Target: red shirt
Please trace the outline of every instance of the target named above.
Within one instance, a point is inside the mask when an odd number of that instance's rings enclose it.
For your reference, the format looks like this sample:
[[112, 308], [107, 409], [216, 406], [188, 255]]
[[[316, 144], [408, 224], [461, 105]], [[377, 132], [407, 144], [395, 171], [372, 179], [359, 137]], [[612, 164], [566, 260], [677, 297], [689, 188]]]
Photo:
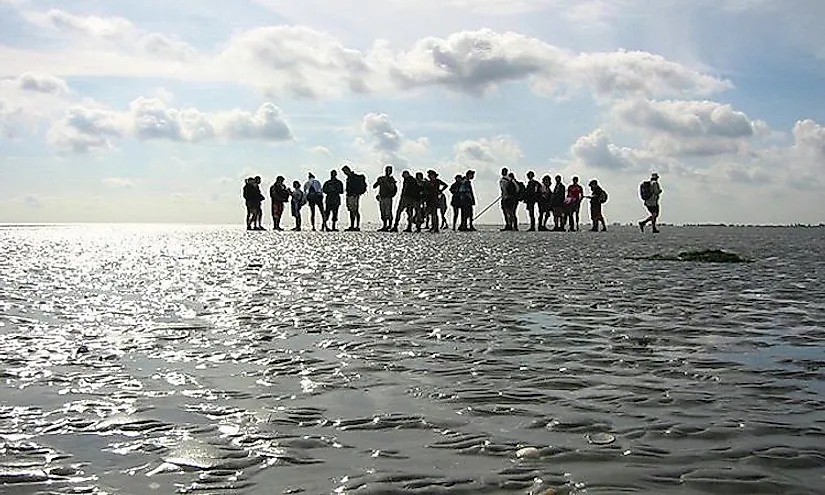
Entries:
[[568, 187], [568, 191], [567, 193], [568, 197], [575, 198], [573, 199], [580, 200], [584, 196], [584, 192], [582, 186], [578, 184], [572, 184]]

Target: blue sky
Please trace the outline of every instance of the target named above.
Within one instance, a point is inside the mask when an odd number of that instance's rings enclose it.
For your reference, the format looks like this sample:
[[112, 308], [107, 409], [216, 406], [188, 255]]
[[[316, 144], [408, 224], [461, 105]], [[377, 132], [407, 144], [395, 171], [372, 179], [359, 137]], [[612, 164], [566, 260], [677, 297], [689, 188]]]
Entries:
[[[822, 177], [825, 165], [825, 33], [815, 21], [825, 15], [825, 3], [808, 0], [666, 0], [656, 3], [640, 0], [304, 0], [71, 1], [0, 0], [0, 222], [179, 222], [236, 223], [243, 214], [239, 193], [243, 177], [259, 173], [267, 186], [277, 174], [302, 180], [309, 170], [323, 177], [347, 160], [371, 176], [390, 163], [398, 170], [436, 168], [446, 177], [470, 168], [479, 171], [477, 188], [483, 205], [496, 198], [495, 181], [499, 167], [597, 179], [610, 191], [607, 220], [627, 222], [643, 215], [636, 187], [652, 170], [661, 173], [664, 222], [816, 223], [823, 222]], [[376, 220], [376, 204], [365, 200], [366, 218]], [[497, 221], [495, 209], [483, 220]]]

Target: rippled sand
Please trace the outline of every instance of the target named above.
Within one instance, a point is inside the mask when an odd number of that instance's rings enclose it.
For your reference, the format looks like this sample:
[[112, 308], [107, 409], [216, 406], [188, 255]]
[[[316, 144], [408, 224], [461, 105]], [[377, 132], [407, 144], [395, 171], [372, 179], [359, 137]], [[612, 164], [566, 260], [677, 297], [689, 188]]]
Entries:
[[[17, 494], [126, 493], [133, 495], [184, 492], [214, 493], [399, 494], [554, 493], [825, 494], [825, 249], [823, 229], [672, 228], [655, 237], [627, 228], [604, 233], [513, 233], [422, 234], [245, 232], [235, 227], [57, 226], [0, 229], [0, 492]], [[692, 248], [727, 248], [757, 260], [747, 265], [699, 264], [632, 260], [627, 258]]]

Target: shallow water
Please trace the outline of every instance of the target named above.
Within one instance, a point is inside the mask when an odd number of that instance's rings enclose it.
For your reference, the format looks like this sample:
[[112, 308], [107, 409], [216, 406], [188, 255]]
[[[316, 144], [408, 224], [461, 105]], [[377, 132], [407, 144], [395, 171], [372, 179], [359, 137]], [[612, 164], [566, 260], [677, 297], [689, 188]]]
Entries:
[[[57, 226], [0, 228], [0, 492], [20, 494], [122, 493], [305, 493], [309, 494], [642, 493], [796, 494], [825, 493], [825, 250], [823, 229], [735, 228], [672, 228], [655, 237], [624, 227], [605, 233], [444, 233], [437, 235], [245, 232], [235, 227], [165, 226]], [[726, 248], [757, 260], [743, 265], [657, 262], [626, 259], [692, 248]]]

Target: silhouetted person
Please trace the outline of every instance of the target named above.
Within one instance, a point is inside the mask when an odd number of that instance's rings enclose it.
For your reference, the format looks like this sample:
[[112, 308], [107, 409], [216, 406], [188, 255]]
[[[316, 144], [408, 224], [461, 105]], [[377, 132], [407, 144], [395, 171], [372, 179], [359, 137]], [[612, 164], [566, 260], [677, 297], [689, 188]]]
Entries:
[[350, 222], [350, 226], [345, 230], [350, 231], [360, 231], [360, 198], [367, 190], [365, 175], [354, 173], [349, 166], [343, 166], [342, 170], [346, 176], [346, 184], [345, 188], [346, 194], [346, 205], [349, 212]]
[[503, 231], [517, 230], [517, 221], [514, 214], [518, 202], [517, 197], [518, 187], [507, 168], [502, 168], [501, 173], [501, 177], [499, 180], [499, 185], [501, 196], [501, 207], [504, 219], [504, 226]]
[[575, 175], [572, 179], [572, 184], [567, 187], [567, 196], [569, 199], [569, 205], [567, 209], [570, 231], [574, 230], [578, 231], [580, 227], [580, 212], [581, 202], [584, 196], [584, 191], [582, 187], [579, 183], [579, 178]]
[[427, 194], [426, 181], [423, 173], [419, 171], [415, 173], [415, 178], [418, 189], [418, 195], [416, 207], [416, 214], [414, 218], [414, 222], [416, 226], [416, 232], [421, 232], [421, 226], [426, 220], [426, 208]]
[[273, 229], [278, 231], [283, 230], [280, 225], [280, 221], [283, 214], [284, 207], [284, 203], [290, 200], [291, 194], [284, 182], [284, 176], [278, 176], [270, 188], [270, 195], [272, 203], [271, 208], [273, 223]]
[[378, 231], [387, 232], [392, 231], [393, 223], [393, 210], [392, 206], [393, 200], [398, 190], [396, 181], [392, 174], [393, 170], [392, 166], [385, 166], [385, 175], [378, 178], [373, 186], [374, 189], [378, 187], [377, 201], [378, 199], [380, 216], [382, 221], [382, 228]]
[[552, 194], [553, 190], [552, 179], [549, 174], [542, 177], [542, 178], [538, 203], [539, 207], [539, 214], [538, 231], [547, 231], [547, 223], [552, 213]]
[[305, 200], [309, 207], [311, 214], [312, 231], [316, 230], [316, 207], [323, 222], [324, 215], [323, 196], [323, 191], [322, 184], [315, 178], [314, 174], [310, 172], [308, 175], [308, 179], [304, 185]]
[[454, 182], [450, 185], [449, 190], [451, 197], [450, 204], [453, 213], [452, 230], [456, 230], [460, 213], [461, 213], [461, 198], [460, 191], [461, 185], [464, 179], [462, 175], [458, 174], [454, 176]]
[[259, 230], [258, 228], [261, 216], [261, 202], [265, 199], [261, 193], [259, 187], [256, 183], [254, 178], [250, 177], [245, 180], [242, 194], [245, 201], [246, 211], [246, 226], [247, 230]]
[[[325, 182], [322, 189], [326, 197], [326, 201], [323, 220], [322, 230], [337, 231], [336, 225], [338, 220], [338, 215], [341, 203], [341, 195], [344, 194], [344, 185], [337, 177], [337, 171], [333, 169], [330, 173], [330, 179]], [[329, 220], [331, 223], [331, 228], [326, 225]]]
[[448, 229], [449, 225], [446, 218], [447, 204], [446, 195], [442, 191], [438, 198], [438, 208], [441, 219], [441, 229]]
[[407, 170], [402, 172], [402, 188], [393, 226], [391, 232], [397, 232], [402, 213], [406, 213], [407, 219], [407, 227], [404, 232], [411, 232], [412, 224], [416, 214], [416, 208], [419, 196], [419, 189], [417, 181]]
[[440, 222], [439, 215], [439, 198], [442, 194], [444, 190], [448, 188], [447, 184], [438, 178], [438, 173], [433, 170], [428, 170], [427, 175], [428, 179], [425, 184], [426, 200], [426, 213], [430, 220], [429, 232], [439, 232], [439, 226]]
[[554, 231], [564, 231], [565, 215], [564, 208], [564, 204], [566, 197], [566, 188], [562, 181], [561, 175], [556, 175], [553, 190], [551, 197], [551, 203], [553, 211], [554, 223]]
[[530, 222], [530, 226], [528, 231], [536, 231], [536, 215], [535, 217], [536, 204], [539, 202], [541, 185], [535, 178], [535, 175], [533, 171], [528, 171], [526, 175], [528, 181], [525, 188], [524, 199]]
[[477, 231], [473, 225], [474, 219], [474, 207], [476, 204], [472, 182], [476, 173], [472, 170], [468, 170], [465, 174], [464, 178], [459, 188], [461, 211], [461, 223], [458, 229], [460, 231]]
[[592, 226], [591, 231], [595, 232], [599, 230], [599, 223], [602, 227], [601, 230], [606, 232], [606, 223], [603, 215], [602, 206], [607, 200], [607, 195], [603, 188], [599, 185], [597, 180], [594, 179], [589, 182], [589, 186], [591, 191], [590, 197], [590, 211]]
[[659, 177], [657, 173], [653, 173], [649, 181], [649, 191], [645, 191], [646, 186], [644, 182], [641, 187], [642, 193], [642, 198], [647, 209], [650, 215], [645, 219], [639, 222], [640, 231], [644, 232], [645, 224], [650, 223], [655, 234], [659, 232], [657, 221], [660, 213], [660, 197], [662, 193], [661, 187], [658, 181]]
[[291, 193], [291, 212], [295, 222], [295, 227], [291, 230], [296, 231], [300, 231], [302, 222], [301, 215], [301, 209], [306, 202], [306, 198], [305, 194], [302, 190], [301, 185], [299, 181], [293, 181], [293, 190]]

